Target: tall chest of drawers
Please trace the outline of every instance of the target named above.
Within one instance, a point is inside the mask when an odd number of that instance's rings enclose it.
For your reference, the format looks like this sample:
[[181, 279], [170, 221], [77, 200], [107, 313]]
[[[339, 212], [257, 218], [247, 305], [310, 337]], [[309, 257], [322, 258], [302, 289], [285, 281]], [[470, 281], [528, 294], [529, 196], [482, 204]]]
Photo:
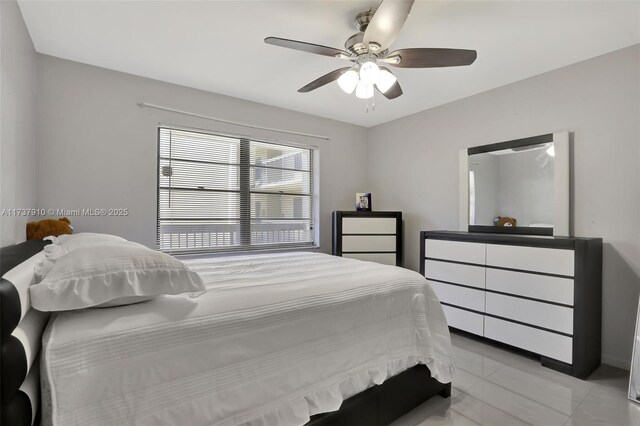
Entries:
[[333, 216], [333, 239], [332, 254], [334, 255], [398, 266], [402, 265], [402, 213], [395, 211], [378, 211], [374, 212], [362, 211], [334, 211]]
[[421, 272], [427, 279], [440, 299], [450, 327], [541, 355], [542, 365], [585, 379], [600, 363], [601, 341], [601, 314], [602, 240], [598, 238], [539, 237], [442, 231], [426, 231], [421, 233]]

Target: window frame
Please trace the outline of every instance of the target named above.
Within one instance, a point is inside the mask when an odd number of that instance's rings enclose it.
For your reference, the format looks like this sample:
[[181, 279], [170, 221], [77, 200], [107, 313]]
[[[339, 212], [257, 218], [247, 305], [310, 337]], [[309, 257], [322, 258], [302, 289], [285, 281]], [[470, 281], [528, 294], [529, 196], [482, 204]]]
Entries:
[[[319, 150], [317, 146], [307, 144], [269, 140], [242, 135], [236, 135], [218, 131], [165, 124], [159, 124], [156, 133], [157, 140], [156, 177], [156, 243], [158, 251], [179, 255], [218, 254], [269, 251], [281, 251], [319, 249]], [[238, 139], [238, 164], [232, 164], [238, 166], [238, 187], [239, 203], [238, 207], [240, 230], [239, 234], [240, 244], [220, 247], [163, 248], [161, 244], [161, 221], [167, 219], [161, 219], [161, 164], [163, 160], [176, 161], [182, 160], [171, 157], [161, 157], [162, 130], [187, 132], [216, 137]], [[309, 194], [289, 194], [292, 195], [309, 197], [309, 219], [311, 241], [298, 243], [282, 243], [258, 244], [251, 244], [251, 224], [256, 218], [252, 218], [251, 197], [253, 193], [265, 193], [278, 195], [278, 192], [268, 192], [252, 191], [251, 184], [251, 171], [256, 165], [251, 163], [251, 142], [271, 145], [278, 147], [287, 147], [305, 150], [309, 150], [309, 170], [283, 168], [279, 169], [309, 173]], [[243, 212], [242, 206], [244, 202], [247, 207]]]

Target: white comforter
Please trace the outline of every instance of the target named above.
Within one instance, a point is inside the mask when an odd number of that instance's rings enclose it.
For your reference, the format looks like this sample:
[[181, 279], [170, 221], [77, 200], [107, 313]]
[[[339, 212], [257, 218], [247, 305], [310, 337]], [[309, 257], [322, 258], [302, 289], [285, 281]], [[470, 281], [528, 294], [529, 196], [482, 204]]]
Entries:
[[425, 279], [415, 272], [399, 268], [314, 253], [291, 253], [188, 260], [188, 265], [203, 276], [209, 292], [193, 300], [185, 296], [163, 296], [146, 303], [114, 308], [57, 313], [44, 335], [43, 376], [44, 423], [59, 425], [118, 425], [137, 424], [196, 425], [303, 425], [315, 413], [337, 410], [343, 400], [418, 363], [426, 364], [439, 382], [451, 382], [453, 370], [450, 337], [440, 303]]

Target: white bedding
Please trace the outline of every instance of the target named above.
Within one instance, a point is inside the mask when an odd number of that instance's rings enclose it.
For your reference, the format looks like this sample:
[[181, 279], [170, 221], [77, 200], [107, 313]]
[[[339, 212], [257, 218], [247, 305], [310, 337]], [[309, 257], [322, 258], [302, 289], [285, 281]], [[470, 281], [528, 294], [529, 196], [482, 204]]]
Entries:
[[303, 425], [312, 414], [337, 410], [344, 399], [419, 363], [426, 364], [439, 382], [450, 383], [453, 373], [451, 343], [445, 317], [437, 297], [424, 278], [409, 270], [315, 253], [289, 253], [283, 254], [221, 257], [190, 260], [185, 263], [202, 276], [209, 292], [193, 300], [185, 296], [163, 296], [146, 303], [106, 309], [90, 309], [56, 314], [43, 336], [42, 377], [45, 425], [126, 425], [130, 424], [203, 425]]

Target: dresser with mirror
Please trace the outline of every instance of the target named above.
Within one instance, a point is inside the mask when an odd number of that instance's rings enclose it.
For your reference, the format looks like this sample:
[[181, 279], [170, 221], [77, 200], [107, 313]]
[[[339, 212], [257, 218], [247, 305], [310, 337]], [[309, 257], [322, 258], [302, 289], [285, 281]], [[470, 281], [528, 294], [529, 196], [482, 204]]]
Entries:
[[450, 327], [473, 335], [539, 356], [543, 365], [580, 378], [587, 378], [600, 364], [602, 293], [602, 238], [572, 237], [570, 207], [570, 145], [568, 132], [559, 132], [468, 148], [460, 152], [460, 229], [456, 231], [423, 231], [420, 236], [420, 258], [421, 272], [428, 280], [441, 301]]

